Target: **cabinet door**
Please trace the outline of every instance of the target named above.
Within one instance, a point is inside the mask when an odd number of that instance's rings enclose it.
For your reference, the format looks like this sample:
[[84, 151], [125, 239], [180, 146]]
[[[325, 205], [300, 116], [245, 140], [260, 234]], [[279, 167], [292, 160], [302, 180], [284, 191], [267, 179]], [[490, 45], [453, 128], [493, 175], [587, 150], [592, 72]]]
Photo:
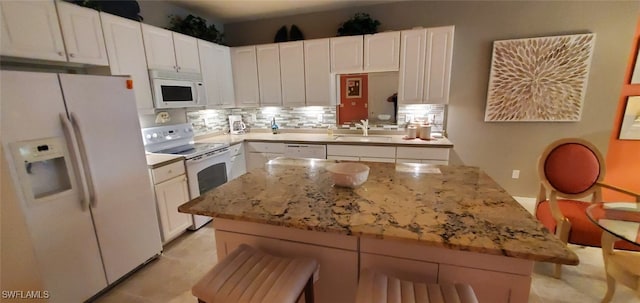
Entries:
[[218, 73], [219, 87], [221, 106], [230, 107], [234, 106], [235, 98], [233, 78], [230, 52], [230, 48], [226, 46], [214, 44], [214, 52], [216, 53], [214, 65], [215, 67], [215, 71]]
[[340, 73], [361, 72], [363, 69], [363, 36], [352, 36], [348, 37], [344, 37], [330, 38], [331, 48], [331, 72], [336, 73]]
[[422, 103], [424, 76], [424, 69], [426, 42], [426, 29], [418, 29], [414, 30], [401, 31], [401, 43], [400, 66], [399, 78], [398, 99], [398, 104], [409, 104]]
[[162, 234], [163, 243], [166, 243], [182, 233], [191, 225], [191, 217], [189, 214], [179, 213], [177, 207], [189, 201], [189, 192], [186, 175], [181, 175], [167, 181], [155, 185], [155, 190]]
[[222, 104], [220, 96], [219, 82], [219, 74], [216, 68], [216, 57], [219, 54], [214, 51], [214, 44], [203, 40], [197, 40], [198, 49], [200, 58], [201, 72], [205, 88], [207, 100], [207, 107], [214, 108], [218, 107]]
[[242, 153], [231, 157], [231, 175], [230, 179], [232, 180], [237, 178], [246, 173], [247, 171], [247, 167], [244, 153]]
[[268, 154], [266, 153], [246, 153], [246, 170], [249, 171], [259, 168], [263, 168], [265, 164], [268, 160]]
[[231, 58], [233, 74], [234, 89], [236, 100], [236, 106], [253, 106], [257, 107], [259, 102], [258, 76], [255, 46], [247, 46], [245, 47], [235, 47], [231, 49]]
[[431, 28], [427, 29], [427, 43], [425, 62], [425, 73], [424, 92], [423, 97], [424, 103], [431, 103], [444, 104], [448, 103], [450, 86], [451, 69], [453, 48], [453, 44], [454, 26]]
[[173, 36], [171, 31], [141, 23], [147, 64], [149, 69], [172, 70], [177, 71], [176, 57], [174, 49]]
[[280, 69], [282, 93], [283, 106], [305, 106], [305, 92], [304, 49], [302, 40], [295, 42], [279, 43]]
[[332, 83], [330, 65], [330, 49], [329, 45], [330, 38], [324, 39], [304, 40], [304, 62], [306, 98], [306, 105], [311, 106], [328, 106], [335, 105], [335, 102], [332, 102], [331, 91]]
[[364, 71], [370, 72], [389, 71], [399, 71], [400, 31], [396, 32], [392, 32], [380, 33], [372, 35], [364, 35]]
[[260, 106], [282, 106], [282, 96], [281, 85], [280, 68], [279, 49], [278, 44], [268, 44], [266, 45], [260, 45], [256, 46], [257, 62], [259, 88]]
[[177, 69], [180, 73], [181, 72], [201, 73], [200, 63], [200, 59], [199, 57], [197, 39], [189, 36], [178, 33], [172, 32], [175, 52]]
[[477, 296], [479, 302], [497, 302], [506, 303], [527, 302], [530, 288], [531, 280], [531, 276], [518, 275], [465, 267], [450, 265], [441, 263], [438, 274], [438, 283], [463, 283], [470, 284], [473, 288]]
[[57, 61], [66, 61], [67, 59], [63, 43], [62, 35], [58, 23], [58, 18], [53, 1], [0, 1], [0, 55], [9, 56], [38, 59]]
[[101, 12], [100, 14], [105, 42], [106, 47], [109, 58], [109, 66], [112, 75], [130, 75], [133, 80], [134, 93], [136, 98], [137, 107], [139, 112], [148, 111], [153, 112], [153, 103], [147, 67], [142, 33], [140, 23], [124, 18]]
[[95, 10], [64, 2], [56, 2], [60, 24], [62, 31], [69, 61], [70, 62], [108, 66], [108, 61], [107, 56], [100, 18], [99, 12]]

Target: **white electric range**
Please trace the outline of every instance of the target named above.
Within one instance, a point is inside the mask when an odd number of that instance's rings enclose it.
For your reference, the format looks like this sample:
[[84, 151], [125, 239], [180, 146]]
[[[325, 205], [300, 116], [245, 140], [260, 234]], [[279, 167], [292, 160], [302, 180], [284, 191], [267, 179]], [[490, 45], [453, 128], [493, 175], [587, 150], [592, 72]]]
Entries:
[[[180, 155], [184, 156], [189, 187], [190, 198], [193, 199], [210, 190], [226, 183], [229, 178], [231, 166], [231, 155], [229, 151], [229, 145], [221, 143], [194, 143], [194, 133], [191, 124], [178, 124], [174, 125], [146, 128], [142, 129], [145, 151], [154, 153]], [[193, 215], [193, 224], [190, 229], [194, 230], [199, 228], [210, 221], [212, 217]]]

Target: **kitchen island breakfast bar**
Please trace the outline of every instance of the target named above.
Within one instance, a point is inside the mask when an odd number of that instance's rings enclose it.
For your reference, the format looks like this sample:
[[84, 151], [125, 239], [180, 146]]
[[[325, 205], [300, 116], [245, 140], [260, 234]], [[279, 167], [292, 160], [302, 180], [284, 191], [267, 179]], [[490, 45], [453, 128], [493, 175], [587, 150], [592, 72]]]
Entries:
[[479, 168], [464, 166], [439, 166], [427, 164], [402, 164], [362, 162], [370, 167], [369, 179], [361, 186], [355, 189], [336, 187], [325, 167], [337, 161], [281, 158], [271, 161], [263, 168], [252, 171], [181, 206], [181, 212], [215, 217], [214, 224], [218, 259], [223, 258], [243, 242], [276, 254], [313, 257], [319, 261], [319, 279], [315, 285], [317, 302], [354, 302], [359, 270], [373, 268], [404, 279], [431, 282], [464, 282], [472, 285], [480, 302], [528, 302], [534, 260], [572, 265], [578, 264], [578, 257], [547, 230], [494, 181]]

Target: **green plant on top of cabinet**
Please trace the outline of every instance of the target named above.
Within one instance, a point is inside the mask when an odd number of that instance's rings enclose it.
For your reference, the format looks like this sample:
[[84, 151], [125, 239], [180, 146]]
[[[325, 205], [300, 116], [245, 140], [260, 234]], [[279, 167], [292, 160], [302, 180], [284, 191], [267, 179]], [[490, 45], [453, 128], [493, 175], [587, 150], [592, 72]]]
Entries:
[[200, 73], [200, 61], [198, 52], [197, 39], [192, 37], [149, 25], [141, 23], [142, 29], [148, 68], [150, 69], [169, 70], [173, 70], [177, 72], [183, 72]]
[[236, 101], [235, 105], [241, 107], [257, 107], [259, 104], [258, 76], [256, 56], [256, 50], [255, 46], [246, 46], [244, 47], [237, 47], [231, 48], [231, 55], [232, 69], [235, 97]]
[[67, 52], [69, 62], [107, 66], [109, 62], [108, 61], [102, 29], [99, 12], [95, 10], [64, 2], [58, 1], [56, 4], [61, 28]]
[[401, 31], [401, 47], [398, 104], [434, 103], [444, 104], [448, 103], [450, 84], [451, 65], [452, 59], [454, 26], [432, 28]]
[[133, 81], [134, 92], [139, 113], [154, 113], [153, 102], [146, 61], [143, 39], [140, 23], [121, 17], [102, 12], [100, 12], [100, 16], [102, 23], [102, 28], [107, 51], [109, 58], [109, 66], [112, 75], [130, 75]]
[[257, 66], [258, 72], [259, 94], [260, 106], [282, 106], [282, 92], [281, 85], [280, 64], [279, 45], [276, 43], [273, 44], [257, 45], [256, 50]]
[[234, 106], [234, 100], [235, 98], [231, 62], [230, 51], [229, 47], [224, 46], [198, 39], [198, 46], [203, 80], [207, 98], [207, 108], [213, 108], [230, 107]]

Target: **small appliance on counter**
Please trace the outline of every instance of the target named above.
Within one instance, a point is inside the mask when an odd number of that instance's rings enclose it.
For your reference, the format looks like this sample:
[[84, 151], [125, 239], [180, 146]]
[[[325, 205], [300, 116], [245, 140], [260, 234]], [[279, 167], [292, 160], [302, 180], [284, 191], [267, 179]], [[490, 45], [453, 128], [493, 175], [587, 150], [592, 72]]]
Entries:
[[230, 133], [233, 134], [241, 134], [245, 133], [246, 125], [243, 123], [241, 115], [229, 115], [229, 125]]

